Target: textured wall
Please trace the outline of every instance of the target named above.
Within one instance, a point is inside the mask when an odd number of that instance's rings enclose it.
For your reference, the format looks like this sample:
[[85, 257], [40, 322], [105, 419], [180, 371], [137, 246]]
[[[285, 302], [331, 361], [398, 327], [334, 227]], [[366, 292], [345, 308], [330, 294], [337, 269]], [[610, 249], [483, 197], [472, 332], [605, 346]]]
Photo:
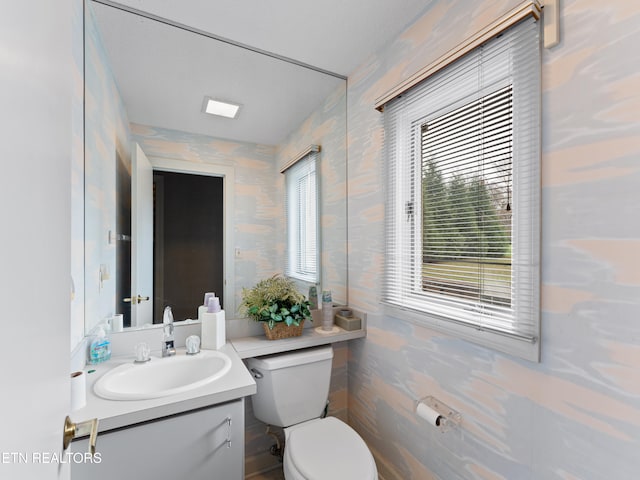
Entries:
[[[381, 474], [388, 479], [636, 479], [640, 470], [640, 214], [640, 11], [634, 1], [563, 0], [560, 45], [543, 51], [542, 260], [542, 361], [538, 364], [522, 361], [385, 315], [378, 303], [383, 269], [383, 235], [382, 116], [372, 108], [376, 97], [517, 4], [518, 0], [435, 1], [422, 18], [349, 77], [349, 300], [353, 306], [370, 312], [368, 338], [349, 343], [349, 422], [362, 434], [374, 452]], [[413, 400], [432, 393], [462, 413], [462, 429], [442, 435], [413, 414]]]

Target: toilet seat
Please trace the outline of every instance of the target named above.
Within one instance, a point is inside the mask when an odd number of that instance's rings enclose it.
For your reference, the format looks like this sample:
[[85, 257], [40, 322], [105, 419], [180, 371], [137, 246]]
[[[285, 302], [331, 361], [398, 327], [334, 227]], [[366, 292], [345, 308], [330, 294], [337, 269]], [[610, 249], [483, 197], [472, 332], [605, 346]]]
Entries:
[[284, 458], [285, 479], [290, 480], [377, 480], [377, 471], [374, 459], [364, 441], [351, 427], [334, 417], [328, 417], [323, 419], [317, 419], [285, 429], [286, 439]]

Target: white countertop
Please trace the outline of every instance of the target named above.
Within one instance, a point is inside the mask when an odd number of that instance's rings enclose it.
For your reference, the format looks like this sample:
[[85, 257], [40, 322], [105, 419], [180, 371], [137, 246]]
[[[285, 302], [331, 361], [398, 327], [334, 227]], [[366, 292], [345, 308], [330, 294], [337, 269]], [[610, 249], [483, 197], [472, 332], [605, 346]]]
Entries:
[[321, 333], [315, 328], [304, 328], [302, 336], [275, 340], [269, 340], [263, 335], [234, 338], [229, 340], [232, 344], [239, 356], [243, 359], [266, 355], [299, 349], [322, 345], [348, 340], [365, 337], [366, 335], [366, 329], [362, 329], [350, 331], [345, 330], [339, 327], [335, 326], [336, 333]]
[[[107, 400], [97, 396], [94, 392], [93, 385], [103, 374], [119, 365], [134, 361], [134, 356], [124, 356], [114, 357], [106, 363], [95, 365], [87, 365], [84, 370], [86, 374], [90, 370], [96, 371], [87, 375], [87, 405], [83, 408], [72, 412], [71, 416], [74, 422], [81, 422], [95, 418], [99, 419], [99, 432], [106, 431], [214, 405], [256, 394], [256, 383], [231, 344], [227, 344], [219, 350], [231, 358], [231, 369], [227, 374], [205, 386], [182, 393], [156, 399], [127, 401], [119, 400]], [[185, 355], [185, 349], [178, 349], [177, 355]]]
[[[99, 418], [99, 433], [169, 416], [242, 398], [256, 393], [256, 383], [244, 364], [243, 359], [366, 337], [366, 316], [362, 316], [364, 329], [348, 331], [336, 326], [332, 333], [323, 333], [315, 328], [304, 328], [302, 336], [276, 340], [268, 340], [263, 334], [230, 339], [220, 350], [231, 358], [231, 369], [222, 377], [205, 386], [169, 396], [146, 400], [109, 400], [101, 398], [94, 393], [94, 384], [99, 378], [110, 370], [124, 363], [131, 363], [134, 359], [133, 355], [119, 355], [102, 364], [85, 366], [87, 397], [87, 406], [71, 413], [72, 420], [76, 423]], [[177, 355], [185, 355], [185, 348], [177, 348]], [[128, 347], [121, 351], [131, 351]]]

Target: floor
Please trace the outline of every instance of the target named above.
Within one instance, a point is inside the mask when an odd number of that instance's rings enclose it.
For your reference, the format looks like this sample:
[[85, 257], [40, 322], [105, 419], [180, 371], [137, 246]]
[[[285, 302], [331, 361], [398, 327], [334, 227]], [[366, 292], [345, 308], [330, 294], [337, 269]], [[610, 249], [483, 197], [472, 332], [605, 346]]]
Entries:
[[276, 468], [271, 470], [267, 472], [262, 473], [254, 474], [246, 478], [246, 480], [284, 480], [284, 474], [281, 468]]

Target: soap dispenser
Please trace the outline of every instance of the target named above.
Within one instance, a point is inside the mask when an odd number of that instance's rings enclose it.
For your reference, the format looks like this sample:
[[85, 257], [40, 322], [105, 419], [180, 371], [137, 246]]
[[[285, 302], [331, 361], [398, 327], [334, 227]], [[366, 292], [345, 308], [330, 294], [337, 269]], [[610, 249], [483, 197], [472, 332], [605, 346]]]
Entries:
[[97, 364], [109, 360], [111, 357], [111, 348], [110, 341], [106, 334], [105, 329], [101, 326], [97, 331], [96, 338], [90, 343], [89, 358], [89, 364]]

